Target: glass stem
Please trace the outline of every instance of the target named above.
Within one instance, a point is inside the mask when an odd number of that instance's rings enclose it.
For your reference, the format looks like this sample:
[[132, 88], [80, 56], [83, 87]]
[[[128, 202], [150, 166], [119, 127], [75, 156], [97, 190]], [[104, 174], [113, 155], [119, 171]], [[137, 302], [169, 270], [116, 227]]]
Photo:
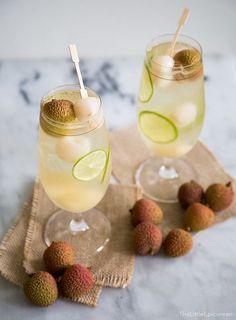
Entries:
[[163, 164], [160, 168], [159, 171], [159, 175], [164, 179], [173, 179], [178, 178], [179, 174], [177, 173], [175, 169], [172, 165], [172, 159], [168, 158], [163, 158]]
[[77, 220], [73, 219], [71, 220], [69, 224], [69, 229], [72, 235], [75, 235], [79, 233], [79, 232], [83, 232], [88, 230], [89, 228], [88, 223], [87, 225], [86, 221], [82, 218]]

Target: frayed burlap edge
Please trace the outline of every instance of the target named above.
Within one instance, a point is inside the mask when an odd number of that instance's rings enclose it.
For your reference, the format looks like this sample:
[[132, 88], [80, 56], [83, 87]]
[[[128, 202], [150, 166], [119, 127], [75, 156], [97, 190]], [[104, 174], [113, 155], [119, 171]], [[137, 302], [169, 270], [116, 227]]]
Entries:
[[38, 206], [38, 202], [39, 184], [39, 179], [37, 178], [36, 177], [33, 190], [33, 194], [31, 210], [28, 227], [26, 234], [25, 240], [24, 251], [24, 256], [23, 265], [27, 273], [27, 262], [25, 259], [31, 247], [32, 238], [35, 226], [35, 222], [36, 212]]
[[[15, 218], [12, 224], [9, 228], [2, 240], [0, 245], [0, 273], [5, 279], [18, 286], [22, 287], [25, 280], [26, 280], [27, 276], [27, 275], [24, 271], [22, 265], [21, 275], [13, 273], [11, 269], [6, 267], [6, 266], [1, 260], [4, 256], [4, 254], [7, 255], [7, 247], [13, 236], [18, 224], [22, 222], [22, 220], [27, 218], [27, 222], [28, 221], [28, 217], [30, 213], [31, 204], [31, 200], [28, 200], [30, 201], [24, 203], [21, 210], [17, 216]], [[22, 254], [22, 262], [23, 260], [23, 252]], [[11, 257], [14, 259], [16, 258]]]

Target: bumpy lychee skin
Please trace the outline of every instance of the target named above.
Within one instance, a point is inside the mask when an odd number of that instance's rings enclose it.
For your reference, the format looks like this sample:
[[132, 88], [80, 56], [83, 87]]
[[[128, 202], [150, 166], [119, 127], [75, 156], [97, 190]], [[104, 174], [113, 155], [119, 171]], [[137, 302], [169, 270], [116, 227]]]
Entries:
[[24, 292], [26, 297], [34, 304], [39, 306], [44, 307], [48, 306], [54, 303], [58, 296], [58, 291], [56, 282], [52, 275], [47, 272], [41, 271], [40, 271], [31, 276], [24, 285]]
[[60, 286], [61, 292], [63, 296], [74, 299], [91, 290], [94, 284], [94, 279], [93, 275], [90, 270], [83, 266], [79, 264], [76, 264], [66, 269], [61, 279]]
[[134, 207], [130, 210], [131, 214], [131, 222], [133, 226], [135, 226], [142, 222], [150, 222], [154, 224], [160, 224], [163, 218], [163, 213], [160, 207], [153, 201], [148, 199], [142, 198], [135, 203]]
[[164, 241], [163, 245], [165, 253], [169, 256], [173, 257], [177, 257], [185, 255], [192, 249], [193, 243], [192, 237], [189, 233], [182, 229], [174, 229], [169, 232]]
[[153, 255], [157, 253], [160, 249], [162, 242], [162, 234], [160, 228], [153, 224], [149, 222], [142, 222], [135, 227], [134, 232], [133, 238], [134, 244], [134, 248], [137, 255]]
[[194, 203], [201, 202], [203, 198], [204, 194], [204, 190], [203, 189], [199, 184], [194, 181], [189, 181], [191, 182], [185, 183], [179, 188], [178, 194], [178, 198], [179, 202], [183, 209], [185, 209], [187, 208]]
[[52, 99], [51, 101], [44, 104], [43, 109], [44, 113], [51, 119], [57, 121], [67, 123], [65, 122], [70, 122], [74, 120], [75, 120], [75, 116], [72, 102], [68, 100], [63, 100]]
[[232, 187], [232, 183], [230, 182], [225, 185], [217, 183], [210, 185], [206, 191], [205, 198], [206, 202], [213, 211], [217, 212], [222, 211], [229, 207], [231, 204], [233, 200], [234, 194]]
[[214, 212], [209, 208], [199, 203], [195, 203], [188, 207], [188, 208], [185, 213], [184, 218], [185, 225], [187, 230], [190, 231], [199, 231], [205, 229], [209, 227], [214, 223], [215, 217]]
[[62, 274], [65, 268], [74, 264], [75, 263], [76, 255], [74, 250], [70, 244], [64, 241], [54, 241], [44, 252], [43, 259], [47, 270], [55, 275], [58, 275]]

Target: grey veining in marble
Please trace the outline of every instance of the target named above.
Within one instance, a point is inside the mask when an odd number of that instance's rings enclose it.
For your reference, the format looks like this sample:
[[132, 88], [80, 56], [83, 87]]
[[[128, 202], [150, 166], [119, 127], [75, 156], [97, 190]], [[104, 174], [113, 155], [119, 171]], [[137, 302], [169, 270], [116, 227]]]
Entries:
[[[162, 319], [204, 319], [203, 314], [198, 317], [188, 315], [183, 312], [215, 312], [219, 319], [224, 319], [222, 312], [233, 313], [228, 319], [236, 319], [236, 307], [235, 303], [236, 289], [236, 258], [235, 241], [236, 219], [232, 219], [196, 235], [194, 249], [188, 256], [177, 259], [170, 259], [162, 256], [137, 258], [133, 282], [125, 289], [104, 289], [100, 299], [100, 306], [96, 309], [60, 300], [54, 305], [46, 309], [38, 309], [28, 304], [20, 290], [0, 277], [0, 320], [19, 319], [87, 319], [108, 320], [125, 319], [130, 320], [139, 319], [143, 320]], [[31, 191], [34, 178], [37, 173], [37, 135], [39, 104], [40, 99], [45, 92], [58, 85], [75, 82], [76, 78], [72, 63], [68, 60], [12, 61], [0, 61], [0, 146], [0, 236], [4, 235], [12, 220]], [[236, 177], [236, 80], [235, 57], [231, 55], [214, 55], [205, 57], [206, 93], [206, 119], [201, 138], [214, 152], [230, 173]], [[111, 131], [134, 122], [136, 118], [136, 106], [135, 101], [141, 69], [142, 58], [132, 58], [83, 60], [82, 69], [86, 85], [98, 92], [102, 97], [107, 123]]]

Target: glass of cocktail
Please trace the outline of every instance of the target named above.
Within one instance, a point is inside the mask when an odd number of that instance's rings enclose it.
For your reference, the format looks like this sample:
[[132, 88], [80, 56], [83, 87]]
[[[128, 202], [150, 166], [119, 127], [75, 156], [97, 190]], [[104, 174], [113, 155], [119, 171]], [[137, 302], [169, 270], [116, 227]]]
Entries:
[[145, 144], [151, 153], [152, 157], [142, 163], [139, 167], [136, 173], [136, 183], [141, 186], [147, 196], [157, 201], [170, 203], [177, 201], [177, 193], [179, 186], [183, 183], [192, 179], [197, 178], [197, 173], [186, 159], [181, 157], [188, 153], [197, 142], [204, 120], [204, 110], [205, 106], [204, 95], [204, 82], [201, 45], [193, 39], [183, 35], [179, 36], [178, 40], [175, 45], [172, 57], [167, 54], [173, 37], [173, 34], [160, 36], [151, 41], [147, 46], [142, 75], [138, 100], [138, 125], [141, 136]]
[[56, 88], [44, 96], [41, 101], [39, 139], [39, 178], [49, 198], [58, 208], [49, 219], [45, 227], [44, 238], [47, 245], [56, 240], [64, 240], [79, 248], [80, 254], [92, 255], [102, 250], [105, 245], [109, 240], [110, 234], [110, 222], [102, 212], [94, 208], [103, 197], [107, 189], [111, 172], [111, 162], [109, 142], [101, 105], [101, 100], [94, 91], [87, 89], [88, 97], [97, 104], [98, 108], [94, 114], [79, 121], [76, 117], [74, 111], [74, 105], [80, 103], [81, 99], [80, 85], [64, 85]]

